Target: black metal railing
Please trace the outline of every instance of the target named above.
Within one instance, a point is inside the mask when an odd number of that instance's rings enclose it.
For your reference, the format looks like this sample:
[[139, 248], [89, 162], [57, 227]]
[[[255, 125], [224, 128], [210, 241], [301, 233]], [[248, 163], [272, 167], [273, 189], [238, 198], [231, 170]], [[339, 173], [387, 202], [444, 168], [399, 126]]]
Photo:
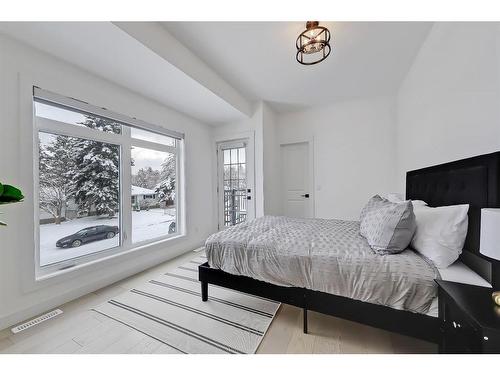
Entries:
[[245, 221], [247, 214], [247, 196], [246, 189], [233, 189], [229, 190], [224, 190], [224, 226], [231, 226]]

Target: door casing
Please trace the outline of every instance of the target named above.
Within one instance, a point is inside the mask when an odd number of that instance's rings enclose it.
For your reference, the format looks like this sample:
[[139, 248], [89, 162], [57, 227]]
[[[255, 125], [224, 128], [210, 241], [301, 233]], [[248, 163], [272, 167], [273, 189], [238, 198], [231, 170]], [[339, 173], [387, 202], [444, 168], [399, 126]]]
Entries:
[[224, 228], [224, 196], [223, 173], [223, 149], [226, 148], [235, 147], [242, 144], [245, 144], [246, 150], [246, 166], [247, 188], [252, 191], [246, 194], [252, 199], [247, 200], [247, 220], [255, 218], [255, 165], [254, 144], [253, 137], [244, 137], [240, 138], [220, 141], [216, 142], [216, 149], [217, 161], [216, 165], [217, 173], [217, 197], [218, 229], [221, 230]]

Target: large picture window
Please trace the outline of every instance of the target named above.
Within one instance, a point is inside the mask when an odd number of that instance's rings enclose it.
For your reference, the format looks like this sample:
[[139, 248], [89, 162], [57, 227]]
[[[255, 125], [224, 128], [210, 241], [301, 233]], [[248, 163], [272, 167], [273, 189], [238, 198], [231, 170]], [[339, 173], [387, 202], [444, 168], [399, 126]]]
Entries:
[[122, 251], [132, 250], [136, 246], [182, 234], [179, 199], [181, 185], [179, 169], [183, 139], [182, 135], [68, 98], [35, 88], [34, 93], [35, 128], [38, 141], [36, 171], [38, 229], [37, 234], [37, 251], [40, 269], [48, 272], [69, 267]]

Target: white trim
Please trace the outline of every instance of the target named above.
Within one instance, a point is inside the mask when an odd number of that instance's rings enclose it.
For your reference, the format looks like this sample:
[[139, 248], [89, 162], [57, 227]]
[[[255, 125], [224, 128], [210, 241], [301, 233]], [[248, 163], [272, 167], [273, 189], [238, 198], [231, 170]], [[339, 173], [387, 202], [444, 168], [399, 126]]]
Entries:
[[[25, 258], [26, 264], [33, 264], [33, 273], [22, 282], [30, 290], [36, 289], [49, 280], [58, 279], [69, 273], [75, 273], [79, 270], [88, 266], [154, 246], [161, 243], [184, 237], [186, 232], [185, 228], [184, 205], [182, 190], [184, 186], [184, 135], [155, 126], [153, 132], [171, 137], [175, 135], [177, 147], [160, 144], [154, 142], [131, 138], [129, 123], [124, 121], [118, 114], [103, 109], [92, 111], [97, 108], [80, 101], [55, 94], [34, 87], [32, 80], [20, 80], [20, 116], [22, 127], [26, 123], [26, 128], [31, 130], [31, 165], [33, 191], [25, 201], [31, 199], [34, 209], [34, 219], [32, 225], [34, 236], [34, 244], [28, 245], [34, 249], [33, 259]], [[120, 146], [120, 219], [120, 242], [119, 246], [44, 266], [40, 266], [40, 256], [39, 252], [40, 240], [39, 222], [40, 212], [38, 200], [39, 182], [38, 158], [39, 152], [38, 132], [43, 132], [87, 139], [114, 144]], [[168, 234], [148, 240], [133, 243], [131, 236], [132, 231], [131, 206], [131, 184], [130, 151], [132, 145], [175, 154], [177, 162], [176, 191], [176, 233]], [[34, 98], [33, 93], [37, 93], [39, 98], [43, 95], [44, 103], [50, 104], [49, 97], [57, 100], [56, 104], [60, 104], [77, 110], [101, 115], [102, 111], [106, 111], [103, 117], [119, 120], [123, 123], [121, 134], [109, 133], [87, 128], [83, 126], [71, 125], [54, 120], [35, 116]], [[150, 131], [146, 126], [150, 125], [141, 121], [141, 128]], [[32, 106], [30, 111], [24, 110], [28, 105]], [[26, 113], [32, 113], [31, 119], [26, 117]]]
[[124, 136], [121, 134], [110, 133], [92, 129], [82, 126], [74, 125], [69, 125], [65, 123], [54, 120], [41, 117], [36, 117], [34, 114], [34, 125], [38, 131], [78, 138], [93, 140], [119, 145], [123, 140]]
[[[251, 169], [247, 167], [247, 173], [252, 173], [252, 183], [253, 181], [252, 194], [254, 216], [256, 213], [256, 181], [255, 177], [256, 173], [255, 152], [255, 133], [254, 129], [249, 131], [236, 132], [232, 133], [216, 134], [212, 136], [213, 144], [214, 156], [212, 164], [212, 175], [217, 177], [214, 184], [213, 203], [214, 207], [216, 207], [214, 220], [217, 224], [215, 230], [222, 229], [221, 224], [223, 213], [221, 214], [219, 194], [220, 194], [219, 181], [218, 147], [219, 143], [228, 142], [240, 139], [249, 139], [247, 148], [251, 151], [251, 156], [247, 155], [247, 158], [251, 157], [252, 165]], [[217, 191], [219, 187], [219, 193]]]
[[223, 134], [215, 134], [213, 138], [213, 139], [215, 143], [228, 142], [243, 139], [248, 138], [252, 140], [255, 138], [255, 131], [251, 130], [253, 131], [233, 132], [235, 133]]
[[[132, 243], [131, 237], [132, 229], [132, 220], [131, 215], [132, 211], [131, 198], [131, 150], [130, 127], [122, 126], [123, 141], [120, 150], [121, 150], [120, 157], [120, 199], [122, 203], [120, 206], [120, 243], [123, 248], [130, 248]], [[128, 150], [128, 153], [123, 151]]]
[[248, 138], [245, 139], [232, 141], [223, 142], [219, 142], [219, 150], [221, 151], [237, 148], [242, 148], [247, 146], [248, 144]]
[[[131, 145], [134, 146], [141, 148], [151, 149], [156, 151], [172, 153], [173, 154], [177, 154], [178, 150], [176, 147], [166, 145], [143, 140], [134, 138], [127, 137], [131, 140], [130, 141]], [[178, 140], [177, 142], [178, 144], [182, 141]]]
[[[94, 265], [99, 264], [102, 262], [112, 261], [118, 257], [139, 252], [149, 247], [161, 245], [165, 246], [168, 241], [172, 241], [184, 238], [184, 235], [175, 234], [171, 234], [148, 241], [143, 241], [139, 243], [135, 243], [133, 247], [127, 249], [123, 248], [114, 248], [97, 252], [91, 255], [97, 254], [101, 255], [85, 262], [75, 264], [75, 266], [70, 268], [57, 269], [56, 271], [46, 273], [39, 276], [36, 280], [37, 282], [41, 282], [49, 280], [57, 279], [61, 276], [70, 274], [76, 271], [83, 270]], [[107, 253], [104, 257], [103, 255]]]
[[216, 201], [217, 213], [217, 229], [220, 230], [224, 229], [224, 195], [223, 174], [222, 170], [223, 166], [223, 150], [221, 146], [224, 143], [216, 143], [216, 153], [217, 157], [216, 164], [216, 189], [217, 197]]
[[186, 188], [185, 167], [185, 140], [177, 141], [177, 148], [176, 159], [177, 163], [176, 174], [177, 172], [176, 181], [176, 193], [175, 191], [176, 197], [175, 196], [176, 203], [176, 232], [178, 235], [187, 236], [187, 222], [186, 213], [187, 211], [185, 197]]
[[57, 94], [47, 90], [42, 89], [36, 86], [33, 86], [33, 97], [42, 102], [47, 102], [69, 108], [81, 112], [94, 114], [103, 117], [120, 122], [126, 125], [143, 129], [148, 131], [157, 133], [162, 135], [166, 135], [178, 139], [184, 139], [184, 134], [179, 132], [173, 131], [138, 119], [134, 117], [130, 117], [107, 109], [102, 107], [96, 106], [80, 100]]
[[218, 229], [221, 230], [224, 228], [224, 206], [223, 202], [224, 198], [223, 179], [223, 174], [221, 166], [223, 166], [223, 153], [224, 149], [228, 149], [242, 147], [246, 147], [246, 157], [247, 187], [252, 191], [246, 194], [252, 198], [247, 204], [247, 221], [256, 217], [255, 186], [255, 151], [254, 132], [246, 132], [244, 133], [239, 133], [239, 137], [235, 136], [237, 138], [229, 137], [217, 137], [215, 142], [216, 152], [215, 175], [217, 176], [216, 183], [216, 200]]
[[[119, 145], [125, 143], [129, 145], [175, 154], [178, 152], [177, 147], [162, 144], [135, 138], [131, 138], [130, 129], [127, 125], [123, 126], [120, 134], [95, 130], [82, 126], [75, 125], [73, 126], [66, 123], [51, 119], [34, 116], [37, 129], [40, 131], [49, 133], [99, 141]], [[181, 139], [176, 141], [180, 143]]]

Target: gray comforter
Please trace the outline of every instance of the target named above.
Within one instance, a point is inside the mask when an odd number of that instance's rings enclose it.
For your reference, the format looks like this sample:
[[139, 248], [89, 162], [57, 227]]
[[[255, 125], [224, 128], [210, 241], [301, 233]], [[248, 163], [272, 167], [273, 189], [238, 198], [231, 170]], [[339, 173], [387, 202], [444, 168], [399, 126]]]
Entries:
[[347, 297], [363, 301], [424, 314], [428, 311], [433, 299], [438, 295], [434, 279], [440, 278], [438, 270], [427, 260], [413, 251], [408, 249], [397, 255], [378, 255], [373, 252], [364, 238], [359, 235], [359, 222], [351, 221], [320, 219], [302, 219], [283, 217], [265, 216], [235, 226], [214, 234], [207, 239], [205, 247], [209, 265], [232, 274], [247, 276], [277, 285], [301, 287]]

